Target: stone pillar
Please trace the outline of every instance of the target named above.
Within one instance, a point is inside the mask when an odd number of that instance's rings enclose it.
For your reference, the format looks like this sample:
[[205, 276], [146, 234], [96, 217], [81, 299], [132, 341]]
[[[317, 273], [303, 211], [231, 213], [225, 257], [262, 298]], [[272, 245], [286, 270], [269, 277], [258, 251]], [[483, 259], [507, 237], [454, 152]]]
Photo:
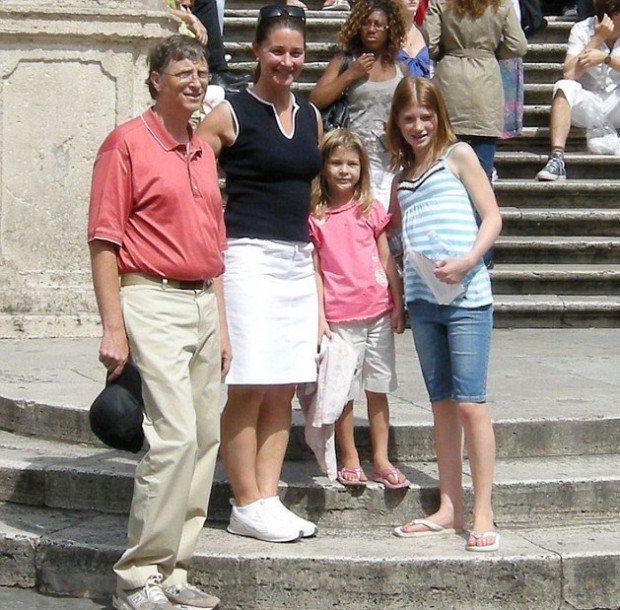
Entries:
[[95, 154], [103, 139], [115, 126], [142, 112], [150, 102], [146, 85], [146, 55], [153, 42], [176, 31], [176, 26], [166, 14], [164, 0], [0, 0], [0, 337], [67, 336], [92, 336], [101, 333], [90, 277], [86, 232], [91, 171]]

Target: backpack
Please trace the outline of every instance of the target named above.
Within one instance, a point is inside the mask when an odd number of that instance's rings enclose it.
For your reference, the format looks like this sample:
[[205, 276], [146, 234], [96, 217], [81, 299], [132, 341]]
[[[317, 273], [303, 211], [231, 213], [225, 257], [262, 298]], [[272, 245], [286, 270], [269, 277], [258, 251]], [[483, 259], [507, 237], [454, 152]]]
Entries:
[[535, 33], [544, 29], [547, 25], [547, 21], [544, 16], [541, 7], [540, 0], [519, 0], [519, 4], [521, 12], [521, 26], [524, 33], [527, 38], [531, 37]]

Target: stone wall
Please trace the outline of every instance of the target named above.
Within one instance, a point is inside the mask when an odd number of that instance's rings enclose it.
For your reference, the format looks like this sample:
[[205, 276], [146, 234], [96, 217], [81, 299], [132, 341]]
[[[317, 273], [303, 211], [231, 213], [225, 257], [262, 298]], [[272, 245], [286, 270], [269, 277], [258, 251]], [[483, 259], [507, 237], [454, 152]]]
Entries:
[[146, 53], [153, 42], [174, 32], [176, 27], [164, 11], [164, 0], [48, 0], [0, 0], [0, 337], [68, 336], [92, 336], [100, 333], [98, 316], [91, 284], [86, 236], [86, 227], [92, 162], [101, 141], [115, 126], [142, 112], [150, 100], [146, 86]]

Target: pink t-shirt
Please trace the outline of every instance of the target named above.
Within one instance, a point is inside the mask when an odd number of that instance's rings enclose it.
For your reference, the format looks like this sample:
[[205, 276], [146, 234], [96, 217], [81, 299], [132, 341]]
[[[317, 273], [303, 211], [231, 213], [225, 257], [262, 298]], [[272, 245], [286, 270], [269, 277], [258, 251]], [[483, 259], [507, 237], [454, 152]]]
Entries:
[[384, 230], [390, 219], [379, 202], [375, 201], [368, 214], [361, 214], [356, 201], [352, 201], [344, 205], [327, 211], [322, 219], [311, 216], [309, 220], [309, 231], [311, 239], [319, 254], [324, 286], [325, 313], [327, 321], [333, 323], [367, 320], [378, 317], [392, 310], [393, 305], [386, 274], [380, 259], [376, 240]]

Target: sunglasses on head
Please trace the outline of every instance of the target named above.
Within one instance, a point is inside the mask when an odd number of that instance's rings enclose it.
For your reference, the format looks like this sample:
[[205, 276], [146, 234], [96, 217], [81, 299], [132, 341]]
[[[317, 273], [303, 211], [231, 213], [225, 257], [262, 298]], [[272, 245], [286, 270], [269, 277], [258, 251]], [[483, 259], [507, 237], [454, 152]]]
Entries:
[[282, 17], [284, 14], [291, 18], [298, 19], [305, 23], [306, 19], [305, 12], [303, 8], [295, 6], [279, 5], [268, 5], [270, 6], [265, 6], [260, 9], [258, 22], [259, 24], [265, 19]]

